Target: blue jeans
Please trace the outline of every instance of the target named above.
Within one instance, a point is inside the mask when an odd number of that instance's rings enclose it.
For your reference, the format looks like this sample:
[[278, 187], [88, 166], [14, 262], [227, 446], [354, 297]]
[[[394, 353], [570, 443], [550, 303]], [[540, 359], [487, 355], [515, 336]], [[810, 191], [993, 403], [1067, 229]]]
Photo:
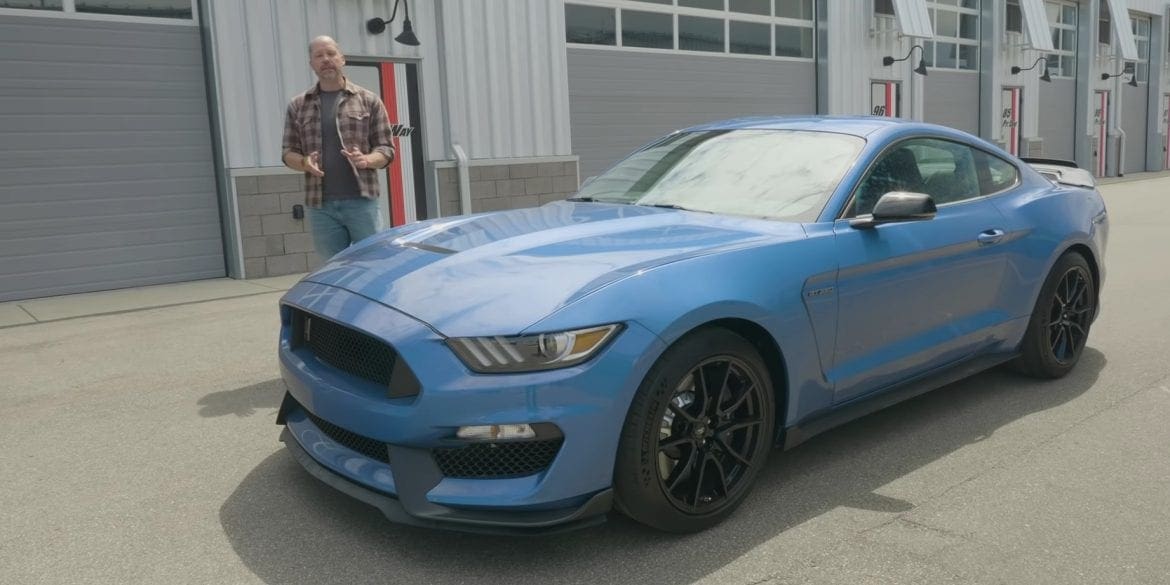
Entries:
[[308, 207], [308, 214], [312, 235], [317, 252], [322, 258], [327, 260], [352, 244], [378, 232], [383, 228], [377, 200], [361, 198], [327, 201], [319, 209]]

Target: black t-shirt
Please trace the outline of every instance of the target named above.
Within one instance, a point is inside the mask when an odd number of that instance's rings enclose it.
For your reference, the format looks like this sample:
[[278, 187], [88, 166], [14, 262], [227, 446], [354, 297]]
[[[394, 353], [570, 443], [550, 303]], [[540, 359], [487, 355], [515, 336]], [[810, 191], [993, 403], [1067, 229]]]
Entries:
[[326, 92], [322, 90], [319, 95], [321, 100], [321, 118], [322, 138], [321, 167], [324, 173], [323, 182], [323, 197], [325, 201], [360, 198], [361, 190], [354, 170], [348, 160], [341, 152], [344, 147], [336, 124], [337, 104], [341, 91]]

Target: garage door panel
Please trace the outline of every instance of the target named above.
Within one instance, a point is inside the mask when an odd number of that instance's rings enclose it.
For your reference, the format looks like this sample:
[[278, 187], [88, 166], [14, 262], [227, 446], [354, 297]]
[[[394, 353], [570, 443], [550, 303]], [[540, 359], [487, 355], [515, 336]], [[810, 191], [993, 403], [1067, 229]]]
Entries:
[[932, 69], [923, 82], [927, 97], [924, 107], [924, 121], [958, 129], [979, 136], [979, 73], [950, 71]]
[[111, 148], [139, 148], [148, 149], [195, 145], [201, 149], [205, 149], [209, 139], [205, 130], [159, 130], [155, 131], [79, 132], [10, 132], [6, 134], [7, 140], [0, 143], [0, 152], [7, 156], [13, 153], [29, 150], [48, 150], [61, 151], [66, 156], [80, 155], [85, 150]]
[[73, 234], [70, 238], [50, 237], [40, 237], [31, 233], [19, 238], [0, 240], [0, 244], [4, 247], [7, 259], [15, 260], [23, 257], [84, 251], [104, 250], [124, 246], [128, 247], [154, 245], [178, 242], [197, 242], [206, 240], [209, 233], [218, 228], [218, 223], [212, 215], [212, 221], [202, 224], [185, 223], [181, 225], [173, 226], [143, 225], [137, 230], [126, 229], [98, 232]]
[[218, 277], [223, 275], [223, 261], [221, 256], [207, 255], [153, 261], [132, 261], [104, 266], [48, 271], [22, 275], [18, 278], [12, 278], [6, 287], [0, 291], [0, 302], [30, 298], [177, 282]]
[[40, 242], [50, 239], [59, 239], [63, 244], [56, 248], [65, 250], [67, 246], [77, 249], [85, 249], [81, 246], [72, 244], [74, 238], [94, 233], [115, 233], [154, 229], [175, 230], [188, 226], [200, 226], [210, 232], [218, 223], [218, 211], [211, 208], [202, 208], [181, 211], [145, 212], [112, 217], [101, 217], [99, 222], [87, 217], [0, 223], [0, 231], [4, 237], [0, 239], [0, 249], [8, 250], [9, 244], [15, 240], [36, 239]]
[[53, 182], [68, 183], [88, 182], [93, 183], [114, 182], [129, 176], [139, 179], [187, 178], [202, 176], [206, 170], [204, 164], [199, 162], [173, 162], [169, 164], [145, 164], [134, 162], [125, 162], [115, 165], [59, 166], [26, 167], [11, 169], [0, 168], [5, 176], [5, 181], [8, 185], [33, 187], [46, 182], [46, 174], [51, 174]]
[[[28, 203], [6, 206], [6, 210], [23, 221], [53, 220], [67, 214], [84, 217], [93, 221], [122, 215], [166, 212], [173, 211], [187, 211], [197, 209], [218, 209], [214, 202], [206, 202], [186, 194], [144, 197], [114, 198], [69, 202], [63, 201]], [[8, 222], [0, 222], [1, 226]]]
[[63, 112], [74, 111], [84, 111], [88, 115], [121, 115], [125, 116], [146, 115], [158, 116], [163, 115], [186, 115], [205, 104], [205, 96], [197, 93], [179, 96], [154, 96], [150, 99], [149, 110], [144, 111], [142, 98], [80, 96], [71, 97], [45, 96], [38, 99], [25, 96], [6, 97], [0, 94], [0, 112], [17, 112], [29, 116], [55, 116]]
[[200, 176], [187, 179], [178, 179], [171, 177], [153, 180], [115, 181], [110, 183], [117, 191], [112, 192], [104, 190], [96, 192], [88, 182], [78, 182], [66, 184], [58, 183], [41, 185], [34, 189], [24, 187], [0, 186], [0, 200], [15, 204], [36, 203], [54, 201], [76, 202], [95, 199], [114, 198], [154, 197], [181, 194], [188, 195], [202, 193], [214, 188], [214, 182], [212, 178]]
[[0, 295], [0, 301], [221, 276], [225, 273], [218, 200], [198, 28], [191, 26], [0, 15], [0, 79], [20, 79], [23, 83], [0, 86]]
[[1146, 135], [1149, 127], [1147, 118], [1148, 98], [1148, 88], [1146, 84], [1141, 84], [1137, 87], [1122, 85], [1122, 115], [1121, 126], [1125, 133], [1126, 139], [1124, 158], [1125, 165], [1124, 172], [1145, 172], [1147, 150]]
[[725, 57], [605, 50], [569, 49], [567, 53], [573, 152], [580, 157], [581, 177], [596, 175], [636, 148], [670, 131], [706, 122], [749, 115], [806, 114], [815, 112], [814, 66], [811, 61]]
[[70, 161], [70, 166], [86, 167], [98, 165], [114, 165], [125, 164], [127, 159], [143, 165], [163, 164], [172, 165], [174, 161], [201, 157], [207, 148], [206, 144], [195, 145], [143, 147], [137, 144], [130, 147], [102, 147], [86, 149], [64, 148], [59, 147], [37, 148], [29, 146], [5, 154], [5, 168], [22, 168], [43, 167], [46, 162], [52, 162], [64, 159]]
[[143, 131], [207, 131], [207, 117], [191, 116], [143, 114], [97, 116], [86, 114], [63, 113], [52, 116], [34, 116], [0, 113], [0, 133], [17, 132], [98, 132], [103, 131], [120, 132]]

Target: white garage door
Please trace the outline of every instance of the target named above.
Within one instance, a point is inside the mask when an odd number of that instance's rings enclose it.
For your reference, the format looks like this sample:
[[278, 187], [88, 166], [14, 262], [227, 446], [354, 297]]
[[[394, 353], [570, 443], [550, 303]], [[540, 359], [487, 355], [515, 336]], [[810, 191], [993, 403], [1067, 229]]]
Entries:
[[0, 122], [0, 301], [224, 276], [225, 271], [199, 32], [195, 26], [0, 15]]

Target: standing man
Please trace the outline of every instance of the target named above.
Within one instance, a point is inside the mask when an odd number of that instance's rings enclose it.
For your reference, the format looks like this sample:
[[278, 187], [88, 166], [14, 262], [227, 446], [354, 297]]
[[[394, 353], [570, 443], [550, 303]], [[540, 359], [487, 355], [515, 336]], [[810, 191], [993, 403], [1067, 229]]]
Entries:
[[376, 171], [389, 165], [394, 156], [391, 128], [384, 105], [376, 94], [348, 81], [344, 74], [345, 57], [335, 41], [327, 36], [318, 36], [309, 43], [310, 65], [319, 80], [315, 86], [292, 99], [287, 108], [282, 145], [282, 160], [287, 167], [305, 173], [306, 206], [316, 250], [322, 258], [328, 259], [353, 243], [379, 231], [382, 226], [378, 205], [379, 188]]

